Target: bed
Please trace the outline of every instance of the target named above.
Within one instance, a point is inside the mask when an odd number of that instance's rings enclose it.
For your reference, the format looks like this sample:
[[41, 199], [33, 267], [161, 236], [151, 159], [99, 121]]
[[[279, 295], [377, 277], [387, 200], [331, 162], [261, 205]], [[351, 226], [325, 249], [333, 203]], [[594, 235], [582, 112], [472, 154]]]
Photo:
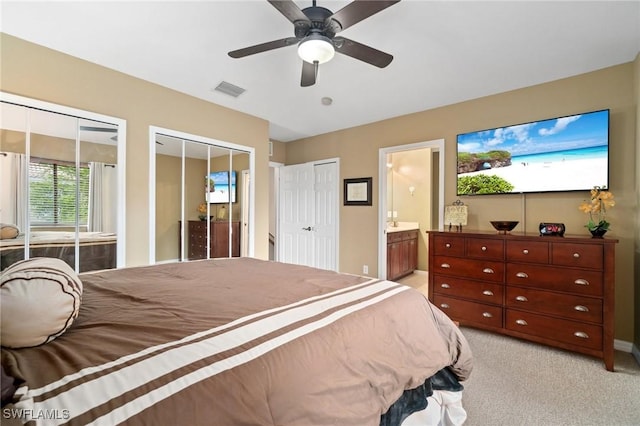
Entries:
[[[77, 317], [63, 334], [43, 345], [18, 349], [2, 348], [2, 367], [17, 387], [9, 405], [15, 415], [53, 417], [42, 424], [151, 425], [282, 425], [397, 426], [412, 412], [423, 409], [432, 388], [461, 392], [461, 384], [472, 371], [472, 352], [458, 327], [416, 290], [393, 282], [287, 264], [247, 258], [204, 260], [79, 274], [83, 290]], [[3, 315], [3, 327], [10, 320]]]
[[[84, 272], [105, 269], [111, 269], [116, 267], [116, 234], [100, 232], [79, 232], [79, 271]], [[55, 231], [33, 231], [30, 235], [29, 243], [30, 249], [30, 257], [50, 257], [62, 259], [71, 266], [75, 266], [75, 246], [76, 236], [75, 232]], [[25, 235], [21, 234], [17, 238], [0, 240], [0, 270], [4, 270], [8, 266], [24, 258]]]

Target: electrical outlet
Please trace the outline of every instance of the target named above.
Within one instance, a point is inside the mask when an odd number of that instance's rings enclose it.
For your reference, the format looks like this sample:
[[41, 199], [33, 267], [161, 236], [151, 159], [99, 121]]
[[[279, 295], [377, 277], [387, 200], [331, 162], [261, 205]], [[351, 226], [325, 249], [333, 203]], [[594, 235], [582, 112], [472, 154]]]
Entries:
[[364, 274], [368, 274], [368, 265], [363, 265], [362, 269], [362, 273]]

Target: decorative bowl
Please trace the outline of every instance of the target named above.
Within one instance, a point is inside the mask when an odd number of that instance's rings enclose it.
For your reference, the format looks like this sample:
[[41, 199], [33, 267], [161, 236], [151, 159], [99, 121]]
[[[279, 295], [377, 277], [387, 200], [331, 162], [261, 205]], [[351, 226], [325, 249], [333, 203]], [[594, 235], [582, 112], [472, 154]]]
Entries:
[[519, 222], [520, 221], [491, 221], [492, 226], [500, 233], [504, 233], [505, 234], [512, 230], [516, 227]]

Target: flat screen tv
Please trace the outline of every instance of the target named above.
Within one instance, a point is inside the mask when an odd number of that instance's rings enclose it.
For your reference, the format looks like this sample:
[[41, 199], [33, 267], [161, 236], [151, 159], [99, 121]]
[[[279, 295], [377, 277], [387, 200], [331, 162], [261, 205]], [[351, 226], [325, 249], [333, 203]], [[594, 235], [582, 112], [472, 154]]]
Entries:
[[457, 195], [502, 194], [589, 190], [595, 186], [608, 187], [609, 167], [609, 109], [537, 121], [521, 124], [461, 134], [457, 135]]
[[209, 179], [209, 183], [206, 192], [206, 200], [210, 203], [227, 203], [236, 201], [236, 171], [218, 171], [216, 172], [211, 172], [208, 177]]

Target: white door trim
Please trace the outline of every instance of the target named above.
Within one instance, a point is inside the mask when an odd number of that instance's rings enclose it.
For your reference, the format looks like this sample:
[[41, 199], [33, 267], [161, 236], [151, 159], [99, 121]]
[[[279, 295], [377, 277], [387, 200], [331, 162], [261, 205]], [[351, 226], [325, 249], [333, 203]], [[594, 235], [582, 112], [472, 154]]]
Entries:
[[439, 168], [438, 185], [439, 189], [438, 200], [438, 229], [442, 231], [444, 228], [444, 204], [445, 182], [444, 176], [445, 144], [445, 139], [434, 140], [421, 142], [384, 148], [379, 149], [379, 183], [378, 241], [378, 278], [385, 279], [387, 275], [387, 254], [386, 233], [387, 211], [387, 179], [384, 178], [387, 174], [386, 158], [388, 154], [399, 152], [426, 148], [430, 148], [434, 152], [439, 152]]
[[241, 172], [243, 189], [242, 190], [242, 201], [241, 224], [240, 228], [241, 236], [241, 241], [240, 254], [242, 258], [248, 256], [249, 240], [248, 238], [251, 233], [250, 230], [249, 214], [250, 208], [246, 208], [251, 205], [250, 196], [250, 188], [253, 184], [251, 181], [251, 175], [249, 170], [242, 170]]

